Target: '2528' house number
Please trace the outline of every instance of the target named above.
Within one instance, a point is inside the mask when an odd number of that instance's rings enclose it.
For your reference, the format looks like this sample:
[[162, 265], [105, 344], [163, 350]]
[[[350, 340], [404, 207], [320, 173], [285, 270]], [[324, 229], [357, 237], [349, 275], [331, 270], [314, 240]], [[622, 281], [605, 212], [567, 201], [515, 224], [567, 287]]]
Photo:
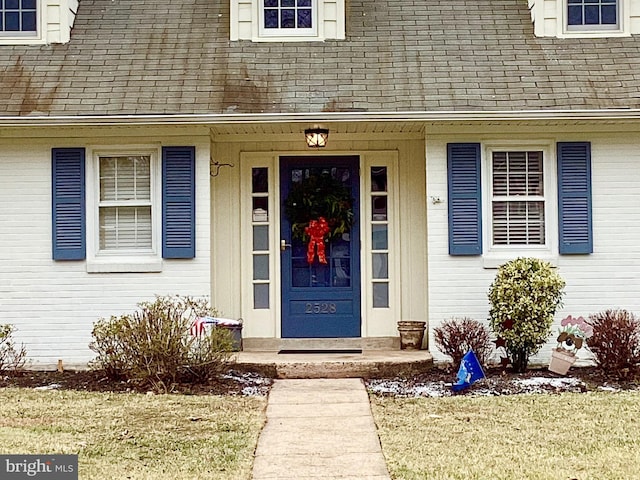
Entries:
[[305, 305], [305, 314], [335, 314], [337, 311], [337, 307], [335, 303], [327, 302], [307, 302]]

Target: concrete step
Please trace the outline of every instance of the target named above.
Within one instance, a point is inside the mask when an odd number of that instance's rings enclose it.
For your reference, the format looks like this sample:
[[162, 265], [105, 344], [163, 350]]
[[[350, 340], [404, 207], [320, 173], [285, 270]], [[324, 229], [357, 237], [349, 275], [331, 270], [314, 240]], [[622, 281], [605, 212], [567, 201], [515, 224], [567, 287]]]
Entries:
[[243, 371], [251, 371], [258, 372], [273, 378], [288, 379], [323, 378], [385, 378], [397, 376], [406, 376], [422, 372], [432, 367], [434, 358], [428, 350], [397, 350], [365, 350], [361, 353], [346, 353], [342, 352], [332, 353], [287, 353], [251, 351], [236, 352], [235, 356], [236, 364], [234, 368]]

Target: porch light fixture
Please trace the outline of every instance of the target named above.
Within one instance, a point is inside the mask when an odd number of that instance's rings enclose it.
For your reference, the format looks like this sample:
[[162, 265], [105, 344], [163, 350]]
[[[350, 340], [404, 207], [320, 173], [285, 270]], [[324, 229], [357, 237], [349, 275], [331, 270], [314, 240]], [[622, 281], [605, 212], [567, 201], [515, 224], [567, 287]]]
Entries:
[[306, 129], [304, 133], [308, 148], [322, 148], [326, 146], [327, 139], [329, 135], [329, 130], [321, 128], [314, 128], [310, 129]]

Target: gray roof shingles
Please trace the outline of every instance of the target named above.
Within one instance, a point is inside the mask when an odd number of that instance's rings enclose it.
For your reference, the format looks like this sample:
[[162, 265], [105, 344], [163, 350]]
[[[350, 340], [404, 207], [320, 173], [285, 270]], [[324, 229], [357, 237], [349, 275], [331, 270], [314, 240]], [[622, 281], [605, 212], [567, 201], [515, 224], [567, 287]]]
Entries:
[[535, 38], [526, 0], [350, 0], [347, 5], [347, 40], [319, 42], [258, 43], [229, 41], [229, 2], [206, 0], [81, 0], [70, 44], [42, 46], [0, 46], [0, 116], [59, 115], [275, 113], [307, 113], [345, 111], [388, 112], [640, 108], [640, 37], [589, 39]]

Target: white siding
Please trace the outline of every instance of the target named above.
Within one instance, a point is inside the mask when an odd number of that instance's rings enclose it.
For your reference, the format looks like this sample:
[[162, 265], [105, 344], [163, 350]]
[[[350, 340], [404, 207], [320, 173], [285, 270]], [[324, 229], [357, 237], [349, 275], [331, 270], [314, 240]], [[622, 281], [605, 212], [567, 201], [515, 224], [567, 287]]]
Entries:
[[87, 273], [85, 261], [53, 261], [51, 250], [51, 147], [82, 147], [98, 142], [94, 139], [24, 140], [0, 140], [0, 323], [11, 323], [17, 327], [16, 339], [24, 342], [33, 365], [54, 365], [59, 358], [67, 365], [83, 365], [94, 356], [88, 348], [93, 323], [99, 318], [132, 311], [138, 302], [153, 299], [156, 294], [208, 295], [210, 291], [210, 243], [209, 146], [208, 137], [193, 137], [173, 138], [148, 136], [126, 140], [122, 131], [118, 143], [158, 142], [167, 145], [195, 145], [197, 166], [196, 205], [197, 229], [196, 258], [192, 260], [164, 260], [162, 273], [127, 273], [99, 274]]
[[[557, 257], [557, 265], [560, 273], [567, 283], [563, 308], [556, 313], [556, 324], [567, 315], [584, 316], [610, 308], [625, 308], [640, 314], [640, 242], [640, 203], [638, 193], [640, 182], [640, 150], [636, 141], [637, 133], [603, 135], [595, 130], [591, 133], [558, 133], [558, 126], [545, 132], [531, 129], [528, 135], [514, 129], [512, 133], [495, 136], [467, 133], [461, 136], [449, 135], [436, 135], [427, 137], [427, 196], [440, 196], [445, 201], [440, 204], [427, 203], [429, 266], [429, 310], [430, 332], [444, 320], [456, 316], [469, 316], [485, 322], [488, 318], [489, 306], [486, 294], [496, 273], [496, 269], [484, 268], [482, 257], [457, 257], [448, 255], [446, 144], [450, 142], [481, 142], [520, 139], [524, 142], [532, 137], [541, 136], [558, 141], [590, 141], [592, 145], [592, 172], [594, 253], [590, 255], [566, 255]], [[549, 349], [555, 345], [551, 340], [535, 360], [548, 361]], [[432, 344], [431, 351], [437, 359], [445, 359]], [[583, 349], [580, 357], [589, 358], [588, 352]], [[500, 131], [510, 131], [506, 127], [501, 127]]]

